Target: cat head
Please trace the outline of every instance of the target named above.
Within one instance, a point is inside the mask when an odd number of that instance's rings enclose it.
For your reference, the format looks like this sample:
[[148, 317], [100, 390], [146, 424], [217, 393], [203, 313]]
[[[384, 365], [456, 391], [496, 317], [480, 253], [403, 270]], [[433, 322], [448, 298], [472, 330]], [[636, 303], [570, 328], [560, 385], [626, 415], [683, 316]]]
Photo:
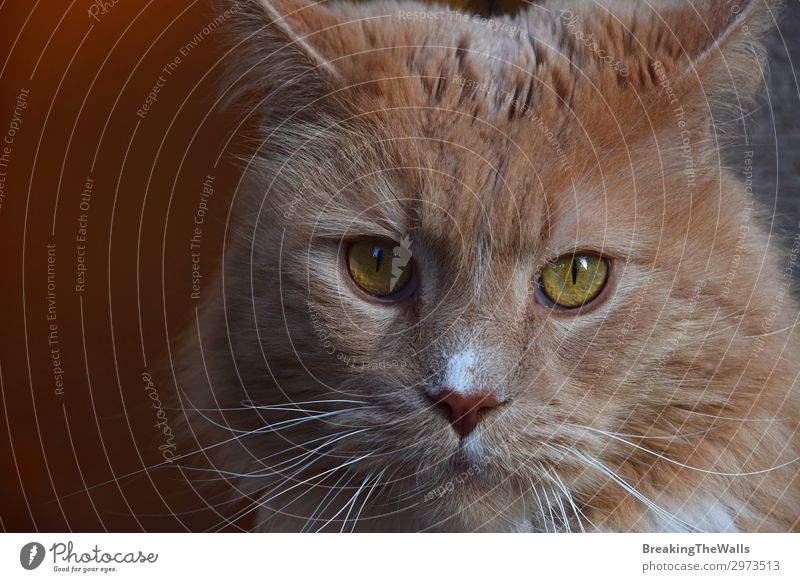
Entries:
[[[307, 472], [321, 481], [340, 470], [377, 489], [377, 505], [419, 509], [441, 527], [547, 527], [544, 509], [568, 491], [589, 505], [615, 507], [608, 482], [641, 479], [654, 459], [626, 441], [642, 437], [658, 453], [687, 461], [710, 429], [724, 440], [727, 427], [712, 427], [715, 416], [741, 417], [763, 391], [770, 362], [763, 359], [744, 370], [739, 353], [751, 349], [739, 336], [758, 332], [773, 303], [778, 281], [760, 229], [750, 213], [752, 195], [722, 161], [720, 145], [743, 118], [762, 84], [765, 63], [759, 40], [774, 18], [774, 5], [752, 2], [540, 2], [511, 17], [484, 19], [429, 5], [403, 2], [315, 3], [304, 0], [241, 2], [227, 59], [232, 63], [226, 99], [258, 123], [259, 150], [246, 160], [245, 183], [235, 196], [236, 211], [224, 269], [225, 325], [217, 324], [223, 360], [236, 364], [226, 380], [212, 378], [209, 389], [217, 399], [273, 406], [294, 403], [308, 419], [257, 435], [244, 448], [294, 449], [309, 441], [326, 443]], [[275, 426], [266, 407], [250, 426]], [[745, 170], [754, 153], [746, 151], [738, 162]]]

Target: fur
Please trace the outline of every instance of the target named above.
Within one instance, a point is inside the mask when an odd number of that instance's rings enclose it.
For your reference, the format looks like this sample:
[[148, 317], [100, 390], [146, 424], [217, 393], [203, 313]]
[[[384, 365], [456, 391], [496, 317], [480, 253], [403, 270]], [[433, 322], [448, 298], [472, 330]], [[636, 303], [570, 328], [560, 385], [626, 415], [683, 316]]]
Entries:
[[[762, 86], [765, 64], [760, 39], [774, 20], [777, 3], [670, 0], [666, 2], [546, 0], [512, 16], [481, 22], [412, 2], [316, 3], [304, 0], [245, 1], [230, 32], [228, 100], [257, 122], [259, 145], [245, 164], [217, 289], [182, 342], [177, 375], [186, 416], [184, 435], [199, 452], [191, 460], [224, 479], [224, 500], [247, 500], [238, 513], [220, 505], [224, 522], [264, 531], [800, 531], [800, 413], [798, 303], [789, 291], [786, 259], [755, 214], [742, 178], [721, 157]], [[353, 288], [343, 267], [343, 242], [366, 236], [409, 237], [419, 284], [412, 298], [392, 305], [366, 301]], [[545, 262], [577, 249], [601, 253], [614, 261], [603, 297], [578, 312], [557, 312], [536, 302], [534, 280]], [[461, 441], [429, 398], [452, 375], [464, 391], [490, 386], [504, 403], [487, 414], [474, 433]]]

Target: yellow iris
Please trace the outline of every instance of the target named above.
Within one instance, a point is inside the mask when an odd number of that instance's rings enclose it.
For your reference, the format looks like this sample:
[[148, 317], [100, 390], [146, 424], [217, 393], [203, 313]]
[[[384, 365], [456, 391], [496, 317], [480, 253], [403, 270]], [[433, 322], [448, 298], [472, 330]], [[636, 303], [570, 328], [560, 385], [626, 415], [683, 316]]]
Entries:
[[379, 297], [387, 297], [399, 292], [408, 285], [412, 271], [410, 246], [398, 243], [369, 240], [352, 243], [348, 249], [347, 262], [350, 275], [356, 284], [368, 294]]
[[560, 257], [547, 265], [541, 273], [540, 286], [545, 295], [554, 303], [565, 308], [577, 308], [591, 301], [598, 296], [605, 284], [609, 272], [607, 260], [597, 255], [591, 254], [567, 254]]

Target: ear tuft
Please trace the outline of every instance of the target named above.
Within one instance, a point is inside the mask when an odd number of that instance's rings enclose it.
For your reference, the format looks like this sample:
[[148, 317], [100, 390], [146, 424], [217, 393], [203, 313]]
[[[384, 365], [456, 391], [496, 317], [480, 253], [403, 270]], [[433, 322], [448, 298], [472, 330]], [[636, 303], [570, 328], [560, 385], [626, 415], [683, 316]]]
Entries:
[[722, 2], [711, 0], [695, 0], [694, 7], [699, 15], [692, 28], [701, 40], [699, 49], [685, 75], [698, 78], [713, 108], [726, 104], [738, 110], [738, 114], [752, 107], [759, 91], [763, 85], [767, 71], [766, 51], [762, 42], [766, 34], [773, 29], [782, 6], [782, 0], [743, 0], [739, 2]]
[[318, 47], [326, 30], [336, 28], [337, 18], [322, 3], [305, 0], [248, 0], [236, 2], [227, 0], [221, 4], [236, 12], [236, 17], [226, 29], [225, 56], [228, 82], [224, 100], [227, 105], [234, 105], [250, 114], [257, 112], [257, 116], [278, 120], [295, 119], [313, 116], [326, 105], [319, 101], [330, 92], [338, 78], [335, 68]]

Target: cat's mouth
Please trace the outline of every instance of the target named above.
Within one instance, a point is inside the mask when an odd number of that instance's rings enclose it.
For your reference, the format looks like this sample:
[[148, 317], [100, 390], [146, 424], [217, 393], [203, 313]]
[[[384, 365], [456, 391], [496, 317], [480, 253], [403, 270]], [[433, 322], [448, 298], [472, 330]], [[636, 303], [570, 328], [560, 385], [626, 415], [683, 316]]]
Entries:
[[495, 472], [488, 470], [493, 458], [487, 451], [479, 435], [473, 433], [459, 440], [457, 448], [450, 456], [447, 461], [447, 469], [443, 480], [446, 485], [452, 483], [465, 487], [482, 489], [487, 487], [492, 488], [502, 484], [494, 478]]
[[458, 446], [451, 459], [452, 464], [455, 469], [462, 469], [466, 467], [485, 464], [487, 460], [485, 451], [479, 435], [474, 433], [459, 439]]

